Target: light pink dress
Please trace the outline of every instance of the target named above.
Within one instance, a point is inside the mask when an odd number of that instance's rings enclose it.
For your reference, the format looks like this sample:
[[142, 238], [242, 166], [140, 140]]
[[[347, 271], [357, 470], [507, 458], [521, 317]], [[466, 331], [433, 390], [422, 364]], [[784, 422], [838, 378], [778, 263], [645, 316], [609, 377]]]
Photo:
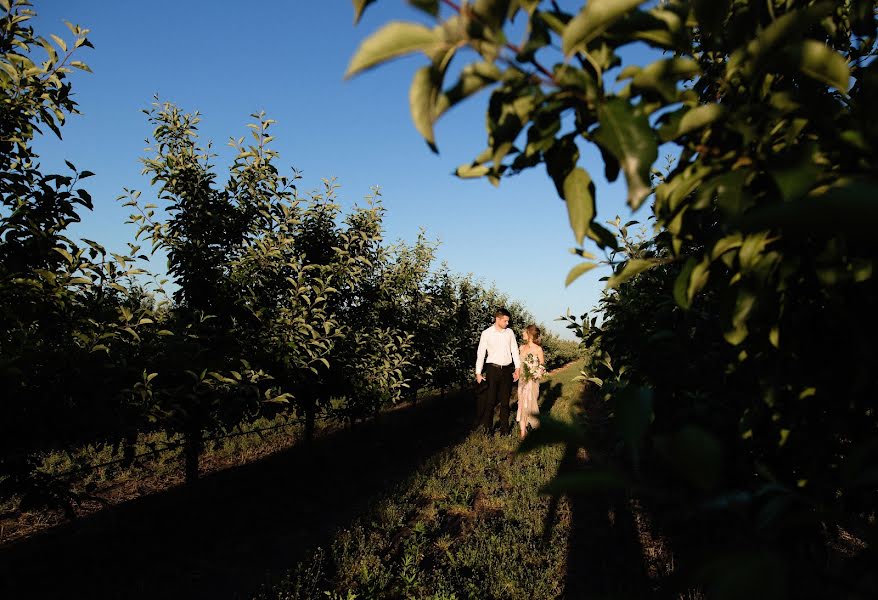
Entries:
[[[518, 398], [518, 407], [516, 419], [519, 422], [524, 421], [525, 428], [528, 424], [533, 428], [538, 427], [538, 422], [536, 418], [539, 414], [538, 398], [539, 396], [539, 381], [530, 380], [526, 381], [523, 377], [519, 379], [517, 396]], [[526, 356], [522, 356], [523, 361]]]

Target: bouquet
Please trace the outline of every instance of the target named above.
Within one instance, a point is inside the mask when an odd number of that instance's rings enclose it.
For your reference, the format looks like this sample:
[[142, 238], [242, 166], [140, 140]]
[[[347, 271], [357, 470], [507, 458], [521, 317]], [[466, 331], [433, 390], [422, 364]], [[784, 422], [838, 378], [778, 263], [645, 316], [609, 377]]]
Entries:
[[540, 381], [546, 373], [545, 365], [539, 363], [538, 357], [530, 352], [525, 358], [522, 364], [523, 379], [526, 381]]

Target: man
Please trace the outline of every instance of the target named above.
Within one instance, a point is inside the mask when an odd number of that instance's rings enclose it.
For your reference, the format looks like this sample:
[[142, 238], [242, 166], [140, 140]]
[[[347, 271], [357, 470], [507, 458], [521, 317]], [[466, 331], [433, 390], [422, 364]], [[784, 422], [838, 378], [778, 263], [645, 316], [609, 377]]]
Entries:
[[500, 420], [499, 429], [501, 433], [507, 433], [509, 429], [510, 396], [513, 382], [518, 380], [520, 372], [520, 358], [515, 335], [508, 327], [511, 314], [504, 308], [498, 308], [494, 314], [494, 324], [482, 332], [478, 347], [475, 371], [477, 383], [481, 384], [483, 380], [487, 380], [487, 388], [478, 395], [477, 410], [477, 428], [481, 428], [487, 433], [494, 432], [493, 417], [496, 404], [500, 403]]

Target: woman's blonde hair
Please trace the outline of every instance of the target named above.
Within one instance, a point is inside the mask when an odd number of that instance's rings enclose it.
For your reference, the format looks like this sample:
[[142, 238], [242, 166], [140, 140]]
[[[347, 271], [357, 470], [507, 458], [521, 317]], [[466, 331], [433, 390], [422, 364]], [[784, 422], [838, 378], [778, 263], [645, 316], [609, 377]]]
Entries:
[[541, 347], [541, 329], [534, 324], [529, 324], [525, 329], [531, 341], [537, 345]]

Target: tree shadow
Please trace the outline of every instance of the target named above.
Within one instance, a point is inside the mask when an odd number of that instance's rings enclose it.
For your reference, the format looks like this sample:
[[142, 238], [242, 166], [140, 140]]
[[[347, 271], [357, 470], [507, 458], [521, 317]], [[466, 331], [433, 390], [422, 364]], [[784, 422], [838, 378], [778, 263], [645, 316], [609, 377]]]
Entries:
[[540, 412], [544, 414], [549, 414], [557, 401], [561, 397], [563, 389], [562, 384], [550, 382], [547, 386], [542, 387], [540, 391]]
[[226, 599], [248, 598], [260, 585], [290, 569], [316, 547], [329, 547], [336, 531], [367, 510], [370, 504], [414, 473], [430, 456], [464, 439], [470, 430], [474, 405], [471, 391], [467, 390], [444, 398], [437, 398], [382, 413], [380, 422], [363, 424], [317, 438], [311, 447], [297, 446], [257, 462], [209, 475], [189, 486], [183, 486], [121, 504], [0, 548], [0, 598], [197, 598]]
[[[570, 507], [570, 533], [568, 543], [567, 569], [564, 598], [637, 598], [655, 595], [656, 589], [650, 580], [641, 537], [628, 495], [624, 492], [593, 492], [586, 494], [572, 494], [567, 497]], [[606, 450], [611, 442], [598, 436], [589, 452], [569, 446], [559, 466], [559, 473], [586, 472], [606, 463], [608, 459]], [[605, 415], [601, 414], [603, 406], [590, 386], [586, 385], [575, 409], [583, 421], [592, 423], [605, 421]], [[596, 432], [602, 430], [599, 424], [589, 428]]]

